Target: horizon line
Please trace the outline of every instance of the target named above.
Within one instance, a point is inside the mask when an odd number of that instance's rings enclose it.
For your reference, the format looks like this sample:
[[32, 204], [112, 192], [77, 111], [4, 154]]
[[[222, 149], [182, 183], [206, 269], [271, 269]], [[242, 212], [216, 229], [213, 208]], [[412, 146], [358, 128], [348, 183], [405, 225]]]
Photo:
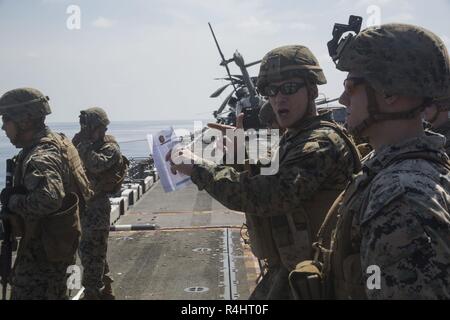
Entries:
[[[174, 121], [178, 122], [185, 121], [183, 122], [190, 121], [210, 121], [215, 119], [161, 119], [159, 120], [111, 120], [111, 123], [115, 123], [132, 122], [167, 122]], [[59, 123], [66, 123], [68, 124], [79, 123], [79, 121], [46, 121], [46, 124]]]

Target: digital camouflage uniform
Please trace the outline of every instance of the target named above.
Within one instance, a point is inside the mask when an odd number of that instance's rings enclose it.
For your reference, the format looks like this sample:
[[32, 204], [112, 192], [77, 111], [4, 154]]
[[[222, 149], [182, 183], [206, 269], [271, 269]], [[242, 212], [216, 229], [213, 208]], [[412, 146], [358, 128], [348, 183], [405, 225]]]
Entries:
[[[36, 135], [31, 147], [22, 150], [18, 157], [18, 161], [13, 184], [24, 186], [28, 191], [28, 195], [16, 195], [11, 197], [8, 207], [12, 212], [19, 215], [25, 220], [25, 224], [36, 222], [54, 212], [58, 210], [67, 191], [77, 191], [70, 186], [71, 176], [69, 168], [61, 159], [60, 151], [54, 145], [39, 141], [45, 137], [51, 137], [52, 133], [49, 129], [45, 129]], [[21, 242], [13, 270], [11, 300], [47, 299], [51, 300], [67, 298], [66, 292], [67, 288], [66, 283], [67, 276], [66, 272], [69, 265], [75, 264], [75, 254], [72, 261], [50, 262], [47, 257], [43, 241], [37, 236], [28, 240], [26, 244]]]
[[311, 244], [315, 237], [308, 229], [307, 224], [311, 224], [311, 230], [317, 231], [322, 219], [313, 215], [324, 214], [338, 193], [343, 190], [354, 170], [355, 162], [359, 160], [347, 143], [335, 129], [325, 126], [325, 121], [331, 121], [330, 114], [302, 120], [281, 139], [279, 151], [279, 170], [277, 174], [270, 176], [259, 175], [250, 177], [247, 173], [238, 173], [233, 169], [225, 166], [203, 165], [194, 165], [192, 180], [201, 190], [205, 189], [211, 195], [228, 208], [249, 214], [270, 219], [273, 239], [277, 252], [280, 257], [280, 264], [272, 269], [258, 286], [253, 298], [276, 299], [290, 299], [290, 292], [288, 281], [288, 273], [302, 260], [311, 258], [312, 252]]
[[[338, 221], [332, 237], [331, 251], [323, 250], [325, 266], [324, 271], [327, 298], [346, 299], [450, 299], [450, 217], [448, 209], [450, 205], [450, 180], [448, 158], [444, 151], [445, 140], [438, 135], [418, 133], [417, 137], [406, 139], [395, 144], [383, 146], [370, 154], [364, 163], [362, 171], [347, 188], [337, 210], [330, 210], [329, 217], [336, 211]], [[450, 68], [448, 64], [448, 54], [441, 40], [429, 31], [419, 27], [400, 24], [390, 24], [364, 30], [356, 36], [343, 52], [336, 67], [343, 71], [357, 71], [366, 81], [369, 118], [361, 124], [359, 129], [367, 128], [374, 123], [389, 120], [418, 118], [427, 101], [407, 112], [395, 113], [380, 113], [373, 92], [379, 91], [389, 95], [411, 96], [432, 98], [441, 96], [449, 84]], [[380, 288], [369, 287], [366, 280], [374, 286], [379, 275]], [[380, 275], [373, 271], [368, 267], [379, 266]]]
[[[280, 265], [281, 261], [276, 249], [273, 239], [270, 221], [270, 217], [257, 216], [245, 213], [245, 223], [248, 239], [243, 239], [248, 243], [253, 254], [258, 259], [262, 280], [259, 279], [257, 289], [253, 291], [249, 299], [252, 300], [262, 300], [271, 296], [271, 288], [274, 277], [275, 278]], [[261, 125], [270, 129], [277, 123], [277, 119], [269, 102], [266, 102], [261, 108], [259, 112], [259, 121]], [[246, 168], [249, 172], [249, 177], [260, 174], [261, 163], [254, 165], [247, 165]], [[272, 150], [268, 149], [268, 156], [272, 155]], [[237, 166], [231, 166], [238, 171]]]
[[105, 174], [112, 169], [121, 161], [122, 157], [119, 146], [112, 136], [107, 135], [101, 140], [93, 143], [86, 141], [82, 141], [77, 147], [81, 158], [94, 191], [94, 196], [87, 205], [86, 211], [80, 214], [82, 230], [82, 236], [80, 244], [80, 256], [84, 270], [82, 283], [87, 292], [98, 292], [106, 285], [110, 286], [113, 280], [109, 275], [109, 267], [107, 261], [107, 251], [110, 221], [111, 206], [108, 195], [105, 191], [104, 184], [106, 178]]
[[316, 58], [308, 48], [300, 45], [290, 45], [274, 49], [265, 55], [261, 63], [257, 84], [259, 92], [265, 95], [267, 87], [276, 82], [298, 78], [305, 80], [308, 97], [305, 116], [290, 128], [282, 138], [273, 159], [279, 163], [279, 171], [272, 175], [260, 175], [252, 176], [248, 172], [240, 173], [229, 167], [209, 165], [194, 165], [191, 177], [200, 190], [204, 189], [222, 204], [231, 209], [245, 212], [248, 222], [250, 217], [261, 218], [260, 225], [254, 223], [249, 225], [249, 235], [253, 229], [253, 233], [267, 236], [258, 246], [271, 254], [255, 254], [259, 259], [266, 258], [269, 262], [269, 269], [252, 294], [249, 299], [291, 299], [288, 274], [299, 262], [312, 256], [312, 244], [328, 208], [343, 189], [354, 171], [359, 171], [359, 156], [353, 144], [339, 127], [332, 122], [330, 114], [315, 116], [316, 112], [313, 93], [316, 86], [326, 84], [326, 78]]
[[[14, 176], [14, 186], [19, 186], [25, 189], [23, 194], [15, 194], [10, 197], [8, 204], [8, 208], [13, 214], [18, 216], [22, 227], [14, 229], [14, 233], [22, 236], [12, 272], [11, 300], [23, 300], [66, 299], [66, 283], [68, 266], [75, 263], [75, 255], [79, 237], [79, 225], [78, 210], [77, 205], [68, 211], [72, 217], [71, 222], [75, 224], [68, 229], [53, 219], [61, 211], [65, 200], [71, 192], [80, 195], [80, 202], [83, 196], [88, 197], [90, 192], [88, 182], [75, 149], [68, 139], [62, 135], [51, 132], [46, 126], [35, 134], [33, 140], [17, 155]], [[42, 96], [40, 92], [34, 89], [25, 88], [12, 90], [4, 95], [0, 100], [0, 105], [15, 103], [23, 103]], [[51, 112], [46, 100], [23, 105], [16, 108], [22, 116], [36, 112], [43, 117]], [[74, 150], [68, 158], [61, 147], [61, 140]], [[60, 245], [65, 247], [64, 256], [55, 256], [54, 249]], [[3, 115], [9, 116], [17, 123], [22, 119], [2, 110]], [[83, 192], [80, 192], [80, 182], [85, 183]], [[72, 165], [79, 165], [74, 173]]]
[[[341, 262], [332, 268], [335, 292], [345, 292], [349, 295], [337, 295], [336, 298], [343, 299], [350, 297], [361, 298], [365, 295], [371, 299], [450, 299], [450, 216], [447, 208], [450, 203], [450, 179], [449, 170], [439, 163], [440, 159], [447, 160], [443, 147], [445, 142], [442, 137], [434, 135], [411, 139], [395, 145], [384, 147], [376, 153], [372, 153], [363, 165], [363, 169], [346, 191], [335, 236], [335, 246], [345, 242], [350, 243], [343, 257], [339, 252], [333, 258]], [[368, 276], [365, 271], [374, 264], [381, 268], [381, 290], [370, 290], [364, 285]], [[421, 158], [400, 160], [402, 156], [407, 156], [412, 153], [421, 153], [427, 155], [436, 162]], [[348, 240], [342, 238], [350, 236]], [[343, 291], [342, 286], [348, 288]]]

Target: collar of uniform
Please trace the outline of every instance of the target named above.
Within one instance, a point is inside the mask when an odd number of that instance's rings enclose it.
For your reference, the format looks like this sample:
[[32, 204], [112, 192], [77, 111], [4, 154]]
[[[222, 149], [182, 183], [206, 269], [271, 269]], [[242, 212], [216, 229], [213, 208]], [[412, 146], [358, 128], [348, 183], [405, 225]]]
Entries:
[[318, 122], [323, 121], [331, 121], [333, 120], [331, 114], [333, 113], [329, 112], [322, 112], [317, 116], [315, 116], [301, 119], [293, 125], [293, 128], [290, 128], [286, 133], [284, 137], [284, 141], [289, 141], [300, 133], [308, 130], [312, 127]]
[[32, 141], [30, 143], [28, 147], [24, 148], [25, 149], [33, 148], [36, 144], [37, 145], [42, 138], [48, 136], [48, 135], [51, 131], [46, 125], [43, 129], [35, 134]]
[[97, 149], [104, 145], [106, 142], [106, 137], [102, 137], [104, 138], [95, 141], [91, 143], [92, 147], [92, 148]]
[[402, 154], [413, 152], [425, 151], [426, 152], [444, 153], [443, 148], [444, 148], [446, 139], [441, 135], [433, 133], [427, 133], [428, 135], [409, 139], [394, 145], [388, 145], [383, 147], [379, 150], [372, 153], [371, 157], [364, 163], [363, 171], [368, 172], [378, 172], [384, 168], [395, 158]]

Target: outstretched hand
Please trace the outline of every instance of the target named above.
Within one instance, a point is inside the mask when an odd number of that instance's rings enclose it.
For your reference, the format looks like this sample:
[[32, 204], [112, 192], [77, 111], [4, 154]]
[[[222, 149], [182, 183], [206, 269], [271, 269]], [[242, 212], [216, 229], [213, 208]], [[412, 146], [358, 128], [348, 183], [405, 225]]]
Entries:
[[236, 143], [237, 143], [236, 139], [231, 140], [226, 134], [228, 129], [229, 130], [233, 130], [234, 131], [238, 129], [243, 129], [243, 126], [244, 114], [242, 113], [238, 115], [236, 123], [236, 127], [228, 125], [213, 123], [208, 123], [208, 127], [214, 129], [219, 130], [221, 131], [223, 135], [223, 139], [222, 141], [218, 140], [217, 143], [217, 148], [223, 152], [225, 154], [229, 153], [228, 152], [229, 148], [228, 146], [232, 146], [234, 143], [234, 147], [231, 149], [234, 150], [235, 156], [236, 157], [237, 148]]
[[221, 131], [223, 135], [225, 135], [227, 130], [235, 130], [236, 128], [236, 127], [228, 125], [216, 123], [208, 123], [207, 126], [212, 129], [215, 129]]
[[196, 156], [189, 150], [180, 148], [174, 148], [169, 151], [166, 156], [165, 160], [170, 162], [171, 166], [171, 172], [174, 174], [181, 173], [186, 175], [191, 176], [192, 172], [193, 166], [196, 160], [201, 159]]
[[207, 126], [212, 129], [220, 130], [221, 131], [223, 135], [225, 135], [227, 130], [230, 130], [243, 129], [244, 126], [243, 125], [244, 114], [242, 113], [238, 115], [236, 121], [236, 126], [232, 126], [223, 124], [213, 123], [208, 123]]

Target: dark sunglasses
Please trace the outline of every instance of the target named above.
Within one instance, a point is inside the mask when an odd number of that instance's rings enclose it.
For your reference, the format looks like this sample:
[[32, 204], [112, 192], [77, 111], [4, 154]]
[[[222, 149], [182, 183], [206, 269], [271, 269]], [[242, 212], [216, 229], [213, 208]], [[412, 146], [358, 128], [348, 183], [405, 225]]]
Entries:
[[280, 85], [278, 86], [274, 85], [270, 85], [266, 87], [263, 93], [264, 96], [269, 97], [274, 97], [280, 92], [284, 95], [292, 95], [296, 93], [302, 88], [306, 86], [306, 83], [294, 82], [287, 82]]

